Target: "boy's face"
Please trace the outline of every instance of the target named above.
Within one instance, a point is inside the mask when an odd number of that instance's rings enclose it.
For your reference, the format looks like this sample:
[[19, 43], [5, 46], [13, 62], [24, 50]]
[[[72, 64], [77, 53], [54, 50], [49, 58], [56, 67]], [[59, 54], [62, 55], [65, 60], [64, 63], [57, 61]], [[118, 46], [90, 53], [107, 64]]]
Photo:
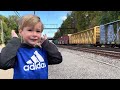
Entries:
[[33, 27], [31, 27], [27, 26], [29, 27], [24, 27], [23, 30], [19, 30], [19, 34], [22, 36], [24, 43], [34, 46], [40, 41], [41, 35], [41, 30], [42, 32], [41, 27], [41, 23], [40, 22], [38, 23]]

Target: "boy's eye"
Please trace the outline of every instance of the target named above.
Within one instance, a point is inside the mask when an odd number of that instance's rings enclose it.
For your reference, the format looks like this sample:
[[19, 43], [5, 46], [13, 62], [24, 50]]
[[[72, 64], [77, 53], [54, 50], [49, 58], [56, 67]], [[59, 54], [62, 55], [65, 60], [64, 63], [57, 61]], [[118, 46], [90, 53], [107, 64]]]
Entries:
[[42, 32], [40, 31], [35, 31], [38, 32]]
[[30, 28], [28, 31], [32, 31]]

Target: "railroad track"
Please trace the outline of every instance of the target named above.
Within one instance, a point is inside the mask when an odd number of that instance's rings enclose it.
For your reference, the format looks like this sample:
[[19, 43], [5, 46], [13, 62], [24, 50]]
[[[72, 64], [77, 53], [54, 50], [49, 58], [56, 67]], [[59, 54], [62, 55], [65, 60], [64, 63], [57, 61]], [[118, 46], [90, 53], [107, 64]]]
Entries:
[[[62, 45], [58, 45], [58, 47], [67, 48], [68, 49], [80, 51], [92, 53], [97, 54], [102, 56], [111, 57], [116, 59], [120, 59], [120, 53], [117, 49], [117, 52], [115, 51], [112, 50], [114, 49], [110, 50], [105, 50], [107, 49], [105, 48], [101, 49], [103, 50], [90, 48], [83, 48], [76, 46], [68, 46]], [[120, 66], [118, 65], [114, 65], [113, 63], [105, 61], [99, 60], [94, 60], [97, 62], [108, 65], [112, 67], [114, 67], [120, 69]], [[106, 49], [104, 50], [102, 49]], [[118, 60], [118, 62], [119, 62], [119, 61]]]
[[83, 48], [82, 46], [82, 48], [78, 46], [71, 46], [59, 45], [58, 47], [66, 48], [70, 49], [75, 50], [86, 52], [97, 54], [101, 55], [104, 56], [102, 55], [109, 57], [107, 56], [120, 59], [120, 52], [118, 51], [115, 50], [117, 49], [112, 50], [114, 49], [110, 50], [106, 50], [106, 48], [104, 48], [101, 50], [102, 49], [92, 48]]

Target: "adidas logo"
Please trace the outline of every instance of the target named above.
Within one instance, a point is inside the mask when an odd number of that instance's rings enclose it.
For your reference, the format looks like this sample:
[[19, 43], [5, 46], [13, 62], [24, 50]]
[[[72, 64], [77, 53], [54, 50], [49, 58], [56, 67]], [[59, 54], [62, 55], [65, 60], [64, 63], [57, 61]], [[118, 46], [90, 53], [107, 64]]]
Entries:
[[26, 65], [22, 68], [26, 71], [33, 70], [42, 69], [40, 68], [45, 68], [46, 66], [46, 65], [43, 58], [42, 57], [37, 51], [35, 51], [33, 56], [32, 56], [30, 61], [29, 59], [26, 63], [29, 65]]

